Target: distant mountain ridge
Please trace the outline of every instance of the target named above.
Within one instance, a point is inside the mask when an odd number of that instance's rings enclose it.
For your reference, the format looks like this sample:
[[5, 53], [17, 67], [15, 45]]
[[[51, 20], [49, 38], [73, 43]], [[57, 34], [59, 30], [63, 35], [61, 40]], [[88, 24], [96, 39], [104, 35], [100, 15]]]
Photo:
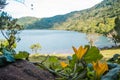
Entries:
[[[112, 29], [113, 29], [115, 24], [114, 21], [115, 23], [115, 18], [119, 16], [120, 16], [120, 4], [119, 6], [120, 0], [103, 0], [102, 2], [88, 9], [83, 10], [79, 11], [75, 11], [64, 15], [57, 15], [52, 17], [46, 18], [36, 19], [30, 22], [26, 20], [27, 21], [23, 21], [30, 24], [25, 25], [25, 28], [28, 29], [56, 29], [69, 30], [73, 30], [85, 32], [93, 32], [104, 33], [108, 32]], [[32, 17], [31, 20], [33, 19]]]

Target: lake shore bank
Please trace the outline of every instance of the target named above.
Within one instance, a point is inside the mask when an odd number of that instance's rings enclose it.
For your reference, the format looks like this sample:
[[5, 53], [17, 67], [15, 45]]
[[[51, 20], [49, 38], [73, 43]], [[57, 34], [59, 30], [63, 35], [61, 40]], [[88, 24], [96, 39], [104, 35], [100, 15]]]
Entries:
[[[100, 52], [103, 56], [104, 61], [105, 60], [110, 58], [115, 54], [120, 54], [120, 48], [113, 48], [111, 49], [106, 49], [100, 50]], [[30, 57], [34, 57], [45, 56], [50, 55], [48, 56], [53, 56], [65, 58], [68, 56], [71, 56], [75, 53], [66, 53], [65, 55], [65, 53], [51, 54], [42, 54], [38, 53], [36, 54], [30, 54]]]

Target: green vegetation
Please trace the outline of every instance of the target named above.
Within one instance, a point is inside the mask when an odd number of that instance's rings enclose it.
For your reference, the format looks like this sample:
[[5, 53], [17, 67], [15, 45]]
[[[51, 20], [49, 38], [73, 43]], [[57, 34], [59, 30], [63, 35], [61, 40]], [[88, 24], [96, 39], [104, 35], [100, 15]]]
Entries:
[[[17, 33], [18, 35], [23, 28], [24, 27], [16, 23], [17, 21], [17, 19], [11, 19], [13, 18], [6, 13], [7, 12], [2, 12], [0, 16], [0, 21], [1, 19], [0, 26], [1, 32], [4, 37], [6, 40], [8, 44], [7, 48], [10, 49], [12, 49], [13, 44], [20, 40], [19, 35], [17, 38]], [[3, 30], [4, 30], [4, 31], [3, 32]]]
[[114, 29], [111, 30], [107, 35], [107, 36], [113, 40], [117, 47], [117, 43], [119, 43], [120, 41], [120, 17], [116, 16], [118, 17], [115, 19], [115, 25]]
[[[74, 48], [73, 49], [75, 53], [71, 56], [69, 56], [65, 59], [64, 60], [59, 58], [60, 57], [50, 56], [39, 56], [41, 55], [37, 56], [32, 56], [31, 55], [30, 60], [36, 60], [36, 58], [38, 58], [41, 60], [33, 63], [43, 69], [47, 70], [54, 74], [56, 77], [56, 79], [54, 80], [110, 80], [108, 79], [114, 80], [118, 80], [120, 79], [119, 75], [119, 71], [115, 71], [118, 70], [120, 69], [120, 68], [119, 64], [120, 60], [119, 54], [116, 54], [106, 62], [102, 60], [102, 55], [101, 55], [99, 50], [94, 46], [88, 46], [84, 47], [84, 48], [80, 46], [78, 49]], [[90, 56], [90, 55], [94, 54], [94, 57]], [[115, 75], [114, 76], [114, 77], [111, 76]], [[116, 63], [118, 64], [115, 64]]]
[[[48, 70], [58, 76], [59, 76], [58, 79], [61, 80], [78, 80], [83, 78], [83, 77], [87, 78], [87, 74], [86, 76], [87, 70], [87, 65], [86, 61], [88, 62], [92, 62], [89, 60], [96, 61], [97, 59], [101, 59], [102, 57], [103, 56], [99, 55], [99, 51], [97, 50], [96, 55], [95, 53], [94, 57], [95, 55], [100, 57], [101, 58], [96, 58], [88, 57], [90, 53], [92, 50], [96, 51], [96, 49], [93, 47], [91, 47], [91, 48], [87, 46], [86, 46], [84, 49], [81, 45], [78, 50], [75, 48], [73, 48], [75, 52], [76, 53], [71, 56], [69, 56], [67, 61], [68, 61], [67, 63], [59, 61], [58, 58], [57, 58], [54, 56], [47, 56], [44, 61], [40, 62], [40, 64], [38, 63], [39, 66], [44, 68]], [[40, 65], [41, 64], [43, 65]]]
[[39, 52], [37, 51], [42, 48], [40, 44], [38, 43], [34, 44], [33, 43], [30, 47], [30, 50], [31, 48], [34, 53], [35, 53]]
[[26, 27], [37, 21], [41, 19], [39, 19], [34, 17], [21, 17], [23, 18], [19, 18], [17, 23], [25, 26], [23, 27], [26, 29], [28, 28]]
[[1, 10], [2, 9], [7, 5], [6, 0], [0, 0], [0, 12]]

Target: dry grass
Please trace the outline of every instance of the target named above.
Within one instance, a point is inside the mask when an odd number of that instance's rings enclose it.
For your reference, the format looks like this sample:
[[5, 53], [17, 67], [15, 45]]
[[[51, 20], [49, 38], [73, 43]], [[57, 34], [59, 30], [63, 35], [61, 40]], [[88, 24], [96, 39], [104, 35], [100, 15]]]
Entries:
[[118, 49], [114, 49], [102, 50], [100, 51], [102, 55], [103, 55], [105, 59], [109, 59], [110, 58], [115, 54], [120, 54], [120, 48]]

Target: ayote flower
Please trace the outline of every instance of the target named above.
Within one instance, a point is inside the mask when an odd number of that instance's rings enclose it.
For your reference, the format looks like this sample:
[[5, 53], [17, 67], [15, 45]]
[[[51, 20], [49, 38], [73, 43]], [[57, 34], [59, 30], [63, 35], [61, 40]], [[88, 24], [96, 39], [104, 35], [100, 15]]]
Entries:
[[68, 64], [64, 62], [60, 62], [61, 66], [64, 68], [68, 66]]
[[106, 62], [102, 62], [99, 61], [91, 63], [93, 64], [93, 66], [96, 76], [97, 79], [99, 80], [101, 76], [102, 76], [104, 72], [108, 70], [108, 66]]
[[72, 47], [76, 55], [79, 60], [84, 56], [87, 50], [88, 49], [81, 46], [78, 48], [78, 51], [74, 46]]

